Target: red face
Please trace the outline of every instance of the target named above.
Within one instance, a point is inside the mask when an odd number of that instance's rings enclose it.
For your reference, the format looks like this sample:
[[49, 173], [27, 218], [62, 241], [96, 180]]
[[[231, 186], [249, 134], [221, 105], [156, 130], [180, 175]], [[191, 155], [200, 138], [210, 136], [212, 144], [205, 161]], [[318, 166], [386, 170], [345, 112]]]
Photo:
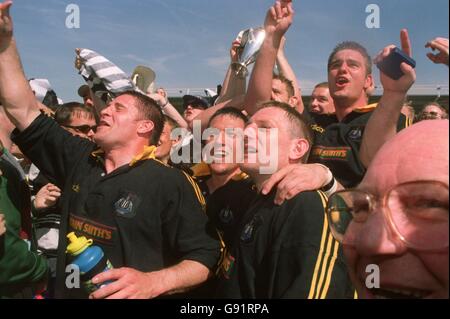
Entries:
[[[441, 121], [426, 121], [415, 125], [401, 132], [381, 149], [371, 164], [363, 180], [358, 188], [368, 192], [380, 199], [391, 189], [400, 184], [429, 180], [439, 182], [446, 186], [429, 191], [406, 192], [388, 204], [389, 209], [379, 203], [373, 207], [372, 212], [364, 223], [350, 222], [344, 238], [344, 250], [350, 275], [361, 298], [394, 297], [448, 298], [449, 288], [448, 229], [448, 146], [448, 121]], [[373, 290], [366, 286], [367, 268], [370, 264], [379, 266], [380, 290]], [[400, 230], [409, 241], [419, 243], [424, 246], [436, 245], [436, 241], [428, 239], [442, 235], [443, 248], [436, 247], [431, 251], [415, 249], [405, 243], [399, 234]], [[390, 226], [392, 219], [397, 226], [397, 232]], [[413, 211], [415, 214], [404, 214], [405, 211]], [[438, 227], [444, 225], [447, 217], [447, 227]]]
[[98, 145], [105, 149], [106, 148], [113, 148], [123, 146], [128, 144], [130, 140], [132, 140], [138, 136], [139, 115], [137, 109], [134, 105], [134, 97], [127, 95], [122, 95], [115, 99], [104, 109], [100, 112], [100, 119], [94, 139]]

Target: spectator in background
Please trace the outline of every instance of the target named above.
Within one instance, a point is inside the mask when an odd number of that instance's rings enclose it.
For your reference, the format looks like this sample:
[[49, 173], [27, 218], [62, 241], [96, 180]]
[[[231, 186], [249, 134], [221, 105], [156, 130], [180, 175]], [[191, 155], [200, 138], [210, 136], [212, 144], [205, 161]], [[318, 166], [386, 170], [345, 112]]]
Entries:
[[[342, 243], [353, 282], [361, 298], [443, 298], [448, 299], [449, 295], [449, 184], [449, 123], [446, 119], [432, 122], [428, 121], [416, 124], [398, 134], [381, 148], [369, 167], [366, 176], [356, 190], [348, 190], [336, 193], [330, 197], [327, 210], [333, 235]], [[379, 278], [373, 279], [374, 272], [366, 270], [369, 265], [377, 265]], [[368, 287], [365, 283], [379, 281], [379, 287]], [[372, 279], [366, 281], [370, 275]]]
[[185, 95], [183, 97], [183, 107], [184, 111], [183, 116], [184, 120], [187, 122], [189, 130], [193, 130], [193, 122], [195, 118], [208, 108], [210, 107], [210, 103], [204, 98], [199, 96]]
[[430, 102], [432, 103], [427, 103], [418, 115], [418, 117], [417, 121], [429, 120], [448, 119], [448, 111], [442, 106], [439, 103], [435, 102]]
[[166, 115], [165, 118], [165, 122], [164, 127], [157, 145], [157, 149], [155, 154], [156, 158], [165, 164], [170, 164], [170, 156], [173, 150], [180, 141], [180, 137], [178, 136], [174, 139], [171, 135], [173, 129], [179, 128], [178, 124], [171, 118]]
[[96, 123], [94, 111], [93, 109], [82, 104], [74, 102], [64, 104], [57, 109], [55, 113], [55, 121], [59, 124], [65, 129], [74, 135], [91, 140], [95, 133], [97, 125]]
[[323, 82], [316, 85], [311, 95], [310, 107], [309, 110], [311, 113], [322, 114], [334, 114], [335, 112], [334, 102], [331, 96], [329, 91], [328, 82]]
[[[0, 219], [0, 246], [0, 299], [7, 298], [32, 298], [35, 294], [39, 293], [45, 288], [47, 280], [47, 266], [45, 258], [37, 254], [34, 244], [34, 238], [31, 225], [29, 188], [24, 179], [23, 171], [20, 170], [18, 163], [8, 155], [8, 151], [4, 148], [0, 139], [0, 212], [4, 215]], [[4, 135], [5, 124], [0, 125], [0, 136]], [[6, 223], [6, 231], [4, 228]]]
[[83, 100], [84, 105], [88, 107], [94, 107], [94, 104], [92, 96], [92, 92], [90, 89], [88, 85], [81, 85], [78, 90], [78, 94]]

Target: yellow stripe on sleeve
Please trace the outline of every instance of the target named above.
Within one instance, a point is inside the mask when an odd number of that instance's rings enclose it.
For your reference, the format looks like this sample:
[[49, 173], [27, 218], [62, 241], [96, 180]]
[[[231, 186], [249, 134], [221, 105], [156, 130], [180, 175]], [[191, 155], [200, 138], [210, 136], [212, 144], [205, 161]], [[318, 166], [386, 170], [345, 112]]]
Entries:
[[[325, 217], [322, 233], [320, 248], [315, 266], [309, 293], [308, 295], [308, 299], [313, 299], [316, 294], [317, 279], [319, 276], [321, 268], [322, 260], [324, 253], [324, 248], [326, 244], [327, 240], [328, 221]], [[320, 192], [318, 192], [319, 195], [322, 201], [323, 206], [326, 207], [326, 200], [324, 197], [325, 195]]]
[[326, 281], [320, 297], [321, 299], [325, 299], [329, 288], [335, 263], [337, 259], [338, 250], [339, 248], [339, 244], [336, 240], [332, 239], [334, 243], [334, 247], [333, 254], [331, 257], [331, 261], [329, 266], [326, 278]]

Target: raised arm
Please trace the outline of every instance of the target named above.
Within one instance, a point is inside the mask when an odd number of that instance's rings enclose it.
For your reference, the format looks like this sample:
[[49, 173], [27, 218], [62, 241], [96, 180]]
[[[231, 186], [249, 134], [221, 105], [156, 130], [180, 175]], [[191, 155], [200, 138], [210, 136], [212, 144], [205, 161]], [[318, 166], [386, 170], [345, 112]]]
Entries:
[[[360, 153], [360, 159], [364, 166], [368, 167], [371, 161], [383, 144], [396, 135], [397, 131], [397, 126], [403, 105], [405, 99], [408, 91], [414, 83], [416, 78], [415, 70], [410, 66], [403, 62], [401, 68], [404, 74], [399, 80], [393, 80], [380, 71], [380, 78], [384, 91], [383, 95], [377, 107], [370, 118], [364, 132]], [[407, 30], [403, 29], [401, 32], [401, 45], [403, 50], [410, 56], [412, 55], [411, 45]], [[381, 61], [387, 57], [394, 45], [391, 45], [384, 48], [382, 52], [375, 58], [375, 63]]]
[[167, 95], [163, 89], [159, 89], [164, 91], [163, 95], [161, 90], [160, 93], [147, 94], [149, 97], [156, 101], [166, 115], [171, 118], [182, 128], [188, 128], [188, 124], [177, 110], [170, 102], [169, 97], [168, 99]]
[[282, 38], [292, 23], [294, 14], [291, 0], [285, 0], [281, 1], [276, 1], [274, 5], [270, 8], [266, 16], [264, 28], [265, 28], [266, 36], [259, 53], [251, 76], [244, 104], [246, 110], [249, 115], [253, 115], [257, 110], [258, 103], [271, 99], [272, 81], [273, 75], [273, 70]]
[[304, 106], [299, 85], [297, 78], [294, 71], [289, 63], [285, 53], [286, 38], [283, 36], [277, 56], [276, 62], [281, 74], [286, 78], [292, 82], [294, 87], [294, 95], [296, 102], [295, 108], [301, 113], [305, 112], [304, 111]]
[[37, 106], [37, 102], [33, 93], [25, 76], [17, 49], [15, 40], [13, 36], [13, 25], [9, 10], [12, 4], [12, 1], [6, 1], [0, 4], [0, 102], [4, 107], [7, 114], [15, 126], [20, 130], [27, 128], [40, 113]]
[[236, 39], [232, 44], [230, 51], [230, 58], [231, 62], [226, 74], [222, 87], [222, 90], [220, 95], [216, 101], [216, 104], [232, 99], [237, 96], [245, 94], [246, 90], [246, 81], [245, 77], [237, 76], [232, 64], [238, 61], [238, 51], [241, 44], [240, 39]]
[[206, 129], [208, 126], [209, 121], [212, 116], [218, 111], [223, 108], [228, 107], [234, 107], [238, 109], [243, 110], [244, 102], [245, 95], [239, 95], [230, 100], [224, 101], [213, 106], [207, 109], [201, 113], [196, 117], [195, 118], [193, 122], [196, 121], [200, 120], [201, 121], [201, 125], [202, 131]]

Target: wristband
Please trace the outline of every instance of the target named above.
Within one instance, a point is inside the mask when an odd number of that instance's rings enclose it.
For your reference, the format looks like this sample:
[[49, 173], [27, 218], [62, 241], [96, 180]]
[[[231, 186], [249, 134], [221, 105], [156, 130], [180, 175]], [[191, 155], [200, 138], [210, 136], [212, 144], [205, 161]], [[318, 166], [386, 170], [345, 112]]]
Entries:
[[166, 103], [165, 104], [160, 106], [161, 108], [165, 108], [169, 103], [169, 99], [166, 99]]
[[332, 173], [329, 168], [324, 165], [320, 164], [317, 164], [323, 167], [327, 170], [327, 184], [326, 184], [319, 189], [323, 192], [324, 192], [327, 197], [331, 196], [337, 190], [338, 186], [338, 184]]

